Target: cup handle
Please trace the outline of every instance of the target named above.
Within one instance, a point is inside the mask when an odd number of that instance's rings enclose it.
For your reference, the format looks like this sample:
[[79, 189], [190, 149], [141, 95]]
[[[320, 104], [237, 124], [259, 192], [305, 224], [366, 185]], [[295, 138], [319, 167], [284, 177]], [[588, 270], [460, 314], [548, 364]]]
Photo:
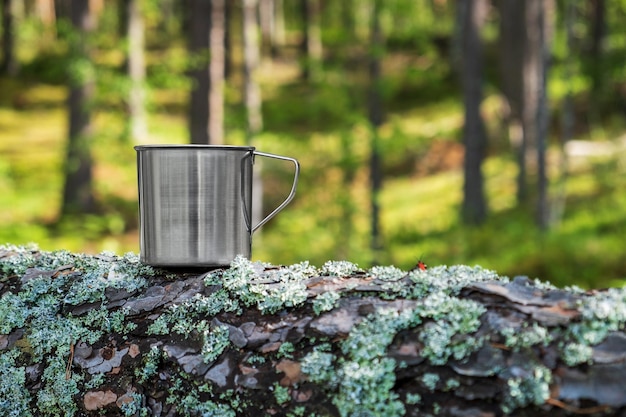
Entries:
[[289, 161], [293, 163], [295, 168], [294, 175], [294, 179], [290, 193], [284, 201], [268, 215], [255, 226], [251, 230], [251, 234], [267, 222], [272, 218], [288, 204], [294, 198], [296, 191], [300, 170], [300, 165], [298, 161], [294, 158], [261, 152], [257, 151], [253, 151], [254, 155], [282, 160]]

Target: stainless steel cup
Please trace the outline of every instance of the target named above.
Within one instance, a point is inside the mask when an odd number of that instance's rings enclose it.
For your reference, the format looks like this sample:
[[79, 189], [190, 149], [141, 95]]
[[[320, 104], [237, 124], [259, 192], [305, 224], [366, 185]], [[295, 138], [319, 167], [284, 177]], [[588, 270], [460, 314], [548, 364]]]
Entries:
[[[136, 145], [138, 177], [140, 233], [140, 258], [143, 263], [156, 266], [228, 266], [238, 254], [249, 258], [251, 254], [252, 233], [282, 210], [294, 197], [298, 180], [300, 167], [297, 159], [255, 151], [254, 147], [195, 145]], [[255, 156], [274, 158], [292, 162], [295, 168], [293, 185], [287, 198], [265, 218], [253, 226], [251, 221], [252, 205], [252, 176]]]

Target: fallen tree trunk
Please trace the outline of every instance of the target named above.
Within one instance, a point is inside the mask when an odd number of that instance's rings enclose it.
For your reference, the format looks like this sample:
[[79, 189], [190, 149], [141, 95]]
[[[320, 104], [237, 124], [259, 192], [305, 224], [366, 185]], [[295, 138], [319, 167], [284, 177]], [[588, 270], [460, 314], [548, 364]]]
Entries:
[[455, 266], [405, 272], [392, 267], [375, 267], [365, 272], [350, 262], [329, 262], [319, 269], [304, 263], [280, 268], [237, 258], [229, 268], [211, 271], [166, 271], [142, 265], [134, 254], [93, 256], [0, 245], [0, 416], [397, 416], [556, 416], [577, 414], [620, 415], [626, 411], [626, 386], [622, 383], [626, 372], [626, 291], [619, 289], [592, 291], [561, 289], [522, 277], [510, 280], [478, 267]]

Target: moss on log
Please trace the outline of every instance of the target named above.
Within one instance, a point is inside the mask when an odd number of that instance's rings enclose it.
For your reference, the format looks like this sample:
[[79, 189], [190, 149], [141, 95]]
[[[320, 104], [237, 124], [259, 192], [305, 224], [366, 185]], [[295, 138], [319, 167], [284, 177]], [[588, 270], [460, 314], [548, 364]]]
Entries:
[[332, 261], [317, 269], [305, 262], [289, 266], [273, 266], [237, 258], [229, 268], [209, 271], [161, 270], [141, 264], [135, 254], [90, 256], [65, 252], [47, 252], [28, 247], [0, 246], [0, 416], [277, 416], [555, 416], [580, 414], [617, 415], [626, 412], [626, 334], [626, 290], [585, 291], [575, 288], [562, 289], [523, 276], [510, 279], [479, 267], [445, 266], [403, 271], [391, 266], [362, 269], [347, 261]]

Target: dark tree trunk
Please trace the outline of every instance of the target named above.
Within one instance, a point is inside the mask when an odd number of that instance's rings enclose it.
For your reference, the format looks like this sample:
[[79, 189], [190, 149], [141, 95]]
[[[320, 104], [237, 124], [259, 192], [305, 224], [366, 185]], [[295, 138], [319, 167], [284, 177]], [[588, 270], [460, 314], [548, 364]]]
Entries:
[[548, 140], [548, 131], [549, 113], [547, 91], [547, 80], [550, 63], [550, 52], [553, 23], [552, 25], [553, 13], [553, 1], [541, 1], [536, 12], [536, 14], [539, 36], [540, 61], [538, 67], [539, 84], [538, 89], [537, 122], [537, 187], [538, 193], [536, 209], [537, 225], [543, 230], [549, 229], [551, 218], [548, 193], [548, 189], [549, 181], [548, 177], [546, 155]]
[[90, 56], [89, 37], [95, 26], [95, 19], [89, 8], [89, 2], [77, 0], [72, 0], [71, 5], [71, 19], [75, 36], [72, 36], [70, 58], [73, 63], [81, 63], [81, 65], [70, 65], [68, 77], [69, 81], [69, 95], [68, 99], [69, 121], [69, 137], [66, 154], [65, 167], [65, 179], [61, 215], [65, 216], [80, 213], [87, 213], [95, 211], [95, 205], [92, 182], [92, 168], [91, 143], [93, 134], [91, 122], [92, 106], [95, 84], [95, 72]]
[[0, 73], [13, 76], [17, 74], [19, 67], [15, 53], [14, 47], [15, 43], [14, 22], [12, 8], [13, 0], [2, 0], [1, 4], [2, 10], [2, 62], [0, 62]]
[[524, 83], [523, 72], [524, 52], [526, 48], [526, 43], [524, 11], [526, 2], [514, 0], [500, 0], [498, 4], [500, 13], [500, 42], [499, 46], [501, 85], [507, 104], [505, 111], [509, 138], [518, 163], [517, 190], [517, 200], [519, 204], [524, 203], [528, 197], [527, 174], [527, 146], [526, 133], [524, 129]]
[[592, 0], [590, 3], [592, 8], [591, 13], [591, 26], [590, 53], [589, 60], [591, 64], [591, 69], [590, 73], [592, 82], [591, 91], [594, 104], [591, 108], [596, 108], [604, 89], [604, 79], [606, 75], [604, 72], [604, 52], [605, 48], [607, 27], [606, 20], [606, 0]]
[[190, 8], [189, 49], [191, 57], [191, 66], [190, 73], [193, 83], [190, 100], [189, 115], [189, 127], [191, 143], [196, 144], [223, 144], [223, 137], [224, 101], [223, 97], [225, 62], [224, 38], [225, 34], [225, 0], [190, 0]]
[[382, 187], [382, 159], [379, 144], [379, 130], [384, 118], [382, 87], [382, 80], [381, 65], [384, 46], [384, 38], [380, 21], [382, 3], [381, 0], [373, 0], [373, 5], [370, 38], [369, 63], [369, 80], [368, 115], [372, 130], [370, 163], [371, 207], [371, 246], [374, 258], [372, 263], [378, 263], [378, 253], [382, 248], [382, 234], [380, 224], [380, 194]]
[[454, 266], [404, 272], [392, 267], [379, 267], [364, 271], [349, 262], [328, 262], [320, 269], [303, 264], [276, 268], [238, 258], [229, 268], [205, 273], [154, 269], [140, 263], [134, 254], [121, 257], [42, 252], [0, 245], [0, 415], [147, 416], [303, 416], [483, 416], [556, 417], [587, 414], [621, 416], [626, 410], [626, 365], [626, 317], [623, 313], [623, 289], [597, 291], [563, 290], [521, 276], [511, 281], [479, 267]]
[[481, 224], [487, 217], [487, 205], [485, 199], [482, 168], [487, 142], [485, 127], [481, 112], [481, 106], [483, 98], [482, 86], [483, 82], [483, 44], [481, 36], [481, 30], [484, 24], [488, 5], [486, 0], [469, 0], [465, 2], [458, 2], [459, 11], [463, 17], [458, 20], [463, 23], [462, 36], [462, 69], [461, 74], [464, 99], [464, 112], [463, 141], [465, 146], [463, 199], [462, 212], [463, 221], [468, 224]]
[[189, 24], [188, 30], [189, 42], [188, 46], [191, 58], [191, 66], [189, 73], [192, 83], [188, 118], [189, 123], [190, 143], [195, 144], [210, 144], [208, 127], [209, 123], [209, 98], [210, 84], [209, 61], [209, 38], [211, 11], [211, 2], [206, 0], [189, 0], [188, 14]]

